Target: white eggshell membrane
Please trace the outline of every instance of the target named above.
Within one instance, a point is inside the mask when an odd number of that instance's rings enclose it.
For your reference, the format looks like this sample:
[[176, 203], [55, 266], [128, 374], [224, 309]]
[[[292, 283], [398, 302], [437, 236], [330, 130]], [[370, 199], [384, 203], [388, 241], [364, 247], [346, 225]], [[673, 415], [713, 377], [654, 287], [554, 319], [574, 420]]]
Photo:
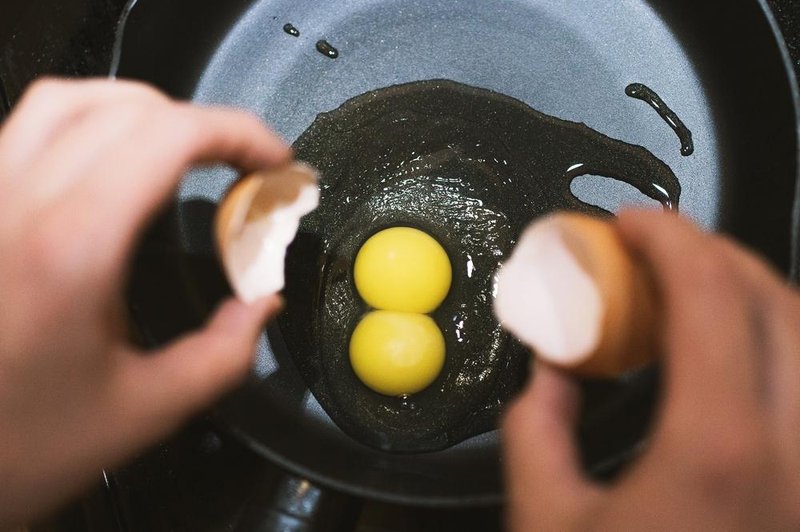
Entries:
[[295, 238], [301, 218], [316, 208], [319, 201], [319, 191], [316, 185], [304, 185], [293, 203], [278, 206], [269, 213], [253, 221], [245, 223], [244, 219], [247, 213], [244, 209], [237, 213], [238, 220], [232, 220], [232, 225], [241, 227], [240, 233], [228, 244], [225, 256], [225, 264], [234, 292], [240, 300], [249, 303], [280, 291], [285, 284], [284, 267], [287, 248]]
[[595, 281], [584, 269], [564, 241], [558, 225], [546, 222], [531, 225], [523, 234], [508, 261], [503, 264], [497, 275], [497, 292], [493, 310], [503, 326], [543, 358], [562, 365], [576, 365], [590, 356], [597, 347], [601, 339], [605, 309], [603, 299]]

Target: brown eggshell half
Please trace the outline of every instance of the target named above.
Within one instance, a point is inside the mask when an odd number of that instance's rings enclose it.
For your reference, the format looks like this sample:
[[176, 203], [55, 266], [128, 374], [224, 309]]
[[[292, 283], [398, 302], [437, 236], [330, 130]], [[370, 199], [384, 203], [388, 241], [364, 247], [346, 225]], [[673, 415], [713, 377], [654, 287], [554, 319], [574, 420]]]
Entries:
[[[611, 224], [601, 219], [573, 213], [559, 213], [544, 218], [529, 226], [521, 238], [517, 248], [528, 245], [546, 231], [558, 236], [562, 252], [568, 253], [590, 281], [591, 289], [587, 290], [585, 281], [583, 292], [593, 300], [598, 312], [592, 313], [568, 312], [569, 304], [561, 304], [562, 310], [555, 313], [558, 320], [587, 320], [568, 324], [572, 331], [597, 331], [588, 334], [591, 340], [583, 351], [569, 355], [556, 349], [542, 350], [543, 343], [529, 323], [521, 323], [511, 312], [516, 304], [526, 304], [522, 299], [536, 293], [526, 289], [525, 268], [532, 272], [537, 271], [537, 261], [549, 260], [538, 252], [524, 254], [524, 250], [516, 249], [509, 260], [516, 260], [515, 269], [518, 275], [504, 278], [502, 268], [498, 276], [498, 297], [495, 302], [495, 312], [514, 334], [531, 347], [539, 358], [548, 363], [584, 377], [614, 377], [643, 365], [652, 359], [656, 352], [656, 337], [658, 313], [657, 297], [647, 268], [628, 253]], [[569, 279], [557, 279], [561, 293], [553, 296], [556, 301], [570, 301], [570, 296], [581, 295], [566, 293], [579, 285], [577, 276], [566, 268], [563, 275], [574, 275], [576, 283], [571, 283]], [[542, 253], [551, 252], [551, 247], [542, 247]], [[580, 304], [573, 298], [572, 307]]]
[[317, 171], [308, 165], [296, 162], [279, 167], [246, 175], [233, 186], [219, 205], [214, 224], [216, 244], [228, 279], [238, 297], [248, 303], [278, 291], [284, 286], [283, 267], [286, 249], [294, 238], [300, 218], [316, 207], [319, 197]]

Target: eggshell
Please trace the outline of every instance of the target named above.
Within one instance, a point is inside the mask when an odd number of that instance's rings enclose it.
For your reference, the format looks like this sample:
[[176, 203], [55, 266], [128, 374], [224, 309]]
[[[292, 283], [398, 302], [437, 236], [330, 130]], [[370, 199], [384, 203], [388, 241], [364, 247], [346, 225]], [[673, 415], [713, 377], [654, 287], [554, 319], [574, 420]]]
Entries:
[[533, 349], [536, 355], [548, 363], [586, 377], [613, 377], [645, 364], [655, 356], [658, 307], [654, 288], [648, 270], [625, 249], [614, 228], [608, 221], [579, 214], [558, 213], [535, 222], [525, 230], [511, 256], [498, 273], [495, 312], [504, 327]]
[[227, 276], [237, 297], [245, 302], [251, 302], [281, 290], [284, 285], [284, 263], [287, 248], [296, 235], [301, 217], [313, 210], [319, 203], [318, 174], [312, 167], [303, 163], [292, 163], [280, 167], [247, 175], [237, 182], [220, 203], [215, 220], [215, 234], [217, 247]]

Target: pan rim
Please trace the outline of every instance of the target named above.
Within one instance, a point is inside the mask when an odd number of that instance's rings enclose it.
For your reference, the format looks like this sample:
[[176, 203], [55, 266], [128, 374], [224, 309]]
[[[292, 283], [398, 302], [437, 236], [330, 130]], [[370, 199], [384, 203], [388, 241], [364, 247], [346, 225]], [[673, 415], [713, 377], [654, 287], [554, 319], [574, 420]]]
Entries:
[[776, 17], [767, 0], [757, 0], [760, 7], [769, 25], [780, 52], [792, 96], [795, 128], [795, 157], [796, 161], [795, 178], [795, 196], [792, 211], [792, 220], [790, 250], [790, 264], [789, 279], [795, 284], [800, 283], [800, 88], [797, 71], [791, 57], [787, 43]]
[[[779, 50], [786, 74], [792, 99], [795, 128], [795, 157], [796, 161], [795, 180], [795, 194], [791, 216], [792, 222], [790, 240], [790, 269], [787, 276], [793, 283], [800, 284], [800, 81], [785, 38], [775, 15], [767, 0], [756, 0], [758, 5], [766, 19]], [[112, 56], [108, 69], [107, 77], [113, 80], [117, 77], [128, 18], [140, 0], [127, 0], [117, 20], [112, 51]], [[0, 107], [4, 102], [0, 101]]]
[[[417, 496], [395, 493], [390, 490], [374, 487], [366, 488], [350, 482], [331, 477], [308, 468], [262, 444], [237, 427], [224, 421], [223, 416], [214, 416], [215, 420], [227, 431], [250, 448], [292, 474], [300, 476], [328, 488], [363, 499], [412, 506], [434, 508], [460, 508], [468, 506], [490, 507], [502, 504], [505, 499], [505, 491], [464, 495], [442, 496]], [[789, 278], [796, 283], [800, 283], [800, 88], [796, 71], [785, 39], [775, 16], [766, 0], [756, 0], [767, 21], [771, 32], [780, 53], [791, 94], [795, 128], [795, 197], [792, 210], [791, 242], [789, 242], [791, 253]], [[621, 463], [638, 453], [637, 448], [619, 457]]]
[[[236, 439], [274, 464], [292, 474], [306, 478], [324, 487], [364, 499], [420, 507], [459, 508], [467, 506], [477, 506], [486, 507], [501, 504], [505, 498], [505, 490], [480, 492], [472, 494], [460, 495], [418, 496], [398, 493], [383, 487], [364, 487], [352, 482], [329, 476], [311, 469], [264, 445], [239, 428], [227, 422], [213, 410], [211, 416], [213, 421]], [[798, 82], [798, 75], [790, 55], [787, 43], [774, 13], [766, 0], [757, 0], [757, 4], [766, 18], [775, 43], [781, 56], [791, 95], [795, 129], [795, 196], [792, 209], [791, 241], [789, 242], [791, 253], [789, 278], [795, 282], [800, 282], [800, 86]], [[116, 37], [119, 44], [123, 43], [126, 18], [136, 6], [138, 0], [128, 0], [124, 14], [120, 18]], [[116, 77], [116, 65], [113, 64], [108, 77]]]
[[497, 506], [504, 501], [504, 490], [465, 495], [422, 495], [418, 496], [395, 493], [386, 489], [374, 487], [365, 487], [321, 473], [305, 466], [264, 445], [256, 439], [249, 436], [246, 432], [234, 424], [226, 422], [224, 416], [218, 415], [216, 411], [212, 411], [211, 416], [212, 421], [256, 453], [267, 458], [274, 464], [292, 474], [308, 480], [323, 487], [365, 500], [428, 508], [461, 508], [466, 506], [485, 507]]

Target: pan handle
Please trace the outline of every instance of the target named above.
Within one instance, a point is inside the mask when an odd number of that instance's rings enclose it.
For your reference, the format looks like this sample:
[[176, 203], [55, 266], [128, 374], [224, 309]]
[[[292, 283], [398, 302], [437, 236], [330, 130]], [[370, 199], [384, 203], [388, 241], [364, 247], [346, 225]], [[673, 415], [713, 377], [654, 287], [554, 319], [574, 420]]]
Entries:
[[244, 511], [237, 527], [238, 532], [322, 532], [354, 529], [363, 502], [341, 493], [321, 488], [307, 480], [286, 474], [277, 482], [266, 482], [259, 486]]

